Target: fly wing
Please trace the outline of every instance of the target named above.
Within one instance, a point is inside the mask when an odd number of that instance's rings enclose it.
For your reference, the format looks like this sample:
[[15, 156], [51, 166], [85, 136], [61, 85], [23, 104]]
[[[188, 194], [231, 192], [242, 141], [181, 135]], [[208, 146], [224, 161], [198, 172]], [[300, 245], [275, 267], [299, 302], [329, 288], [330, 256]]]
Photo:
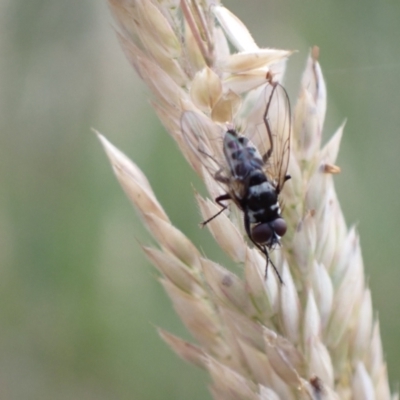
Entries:
[[276, 82], [271, 82], [266, 85], [254, 107], [252, 114], [249, 117], [249, 125], [246, 134], [259, 151], [264, 162], [264, 170], [267, 176], [274, 184], [278, 193], [281, 191], [287, 178], [287, 172], [290, 155], [291, 117], [290, 102], [286, 91], [282, 85]]
[[[185, 111], [181, 118], [181, 131], [186, 144], [188, 147], [191, 154], [197, 162], [201, 163], [213, 178], [223, 175], [226, 171], [226, 165], [222, 151], [222, 130], [203, 114], [193, 111]], [[201, 168], [196, 168], [197, 170], [201, 170]]]
[[288, 178], [287, 173], [290, 155], [291, 125], [291, 114], [289, 97], [283, 86], [278, 83], [273, 83], [268, 87], [271, 87], [271, 92], [269, 97], [264, 115], [264, 121], [268, 137], [271, 143], [271, 152], [264, 155], [264, 160], [268, 168], [267, 172], [277, 184], [276, 188], [278, 193], [282, 190], [284, 184]]

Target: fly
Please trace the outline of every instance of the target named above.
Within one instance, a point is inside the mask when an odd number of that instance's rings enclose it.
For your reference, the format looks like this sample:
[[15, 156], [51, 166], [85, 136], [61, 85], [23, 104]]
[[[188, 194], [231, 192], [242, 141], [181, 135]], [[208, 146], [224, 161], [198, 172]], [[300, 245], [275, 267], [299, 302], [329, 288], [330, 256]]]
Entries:
[[201, 160], [206, 169], [223, 188], [225, 193], [215, 198], [215, 202], [222, 207], [220, 211], [210, 218], [202, 223], [203, 227], [227, 209], [226, 201], [233, 201], [243, 213], [244, 226], [246, 233], [250, 240], [266, 257], [266, 265], [265, 276], [267, 276], [268, 264], [272, 265], [281, 283], [282, 279], [276, 267], [270, 258], [269, 251], [279, 245], [281, 237], [286, 233], [287, 225], [281, 214], [279, 195], [285, 183], [290, 177], [287, 173], [290, 151], [290, 133], [291, 129], [290, 106], [287, 92], [279, 83], [270, 81], [266, 88], [261, 95], [266, 104], [262, 114], [256, 112], [252, 115], [253, 120], [258, 118], [263, 120], [264, 128], [259, 124], [249, 128], [246, 135], [241, 135], [234, 128], [229, 128], [223, 135], [222, 152], [220, 144], [213, 140], [213, 135], [220, 135], [204, 115], [190, 111], [185, 112], [181, 122], [183, 135], [189, 146]]

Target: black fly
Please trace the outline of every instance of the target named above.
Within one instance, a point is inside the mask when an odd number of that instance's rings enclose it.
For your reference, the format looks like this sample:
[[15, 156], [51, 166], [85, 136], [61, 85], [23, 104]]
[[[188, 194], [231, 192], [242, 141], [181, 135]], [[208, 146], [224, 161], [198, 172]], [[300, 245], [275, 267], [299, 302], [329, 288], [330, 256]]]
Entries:
[[[286, 90], [278, 83], [270, 81], [262, 93], [260, 99], [265, 106], [252, 113], [249, 120], [259, 120], [246, 128], [246, 135], [241, 135], [234, 128], [230, 128], [223, 134], [223, 144], [217, 143], [214, 139], [221, 136], [221, 132], [217, 132], [215, 126], [202, 114], [191, 111], [184, 112], [181, 122], [182, 133], [189, 146], [216, 181], [222, 184], [225, 193], [219, 196], [215, 200], [222, 208], [219, 212], [204, 222], [204, 226], [223, 212], [227, 207], [225, 201], [232, 200], [244, 214], [244, 228], [251, 242], [265, 255], [267, 263], [265, 276], [270, 262], [282, 284], [282, 279], [277, 269], [270, 258], [268, 250], [280, 245], [280, 238], [286, 233], [287, 225], [282, 217], [278, 197], [285, 183], [290, 177], [287, 173], [290, 151], [291, 120], [289, 99]], [[259, 126], [262, 118], [265, 126]]]

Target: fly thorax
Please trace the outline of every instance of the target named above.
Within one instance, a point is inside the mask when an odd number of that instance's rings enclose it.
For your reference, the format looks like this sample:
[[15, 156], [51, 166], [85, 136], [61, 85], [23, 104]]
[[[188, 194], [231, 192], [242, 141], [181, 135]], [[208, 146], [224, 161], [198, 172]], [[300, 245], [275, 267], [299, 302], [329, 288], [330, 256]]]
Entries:
[[238, 136], [236, 132], [231, 130], [228, 130], [225, 135], [223, 148], [224, 154], [229, 166], [229, 168], [233, 175], [235, 177], [243, 180], [251, 174], [254, 169], [259, 170], [264, 164], [262, 159], [258, 151], [245, 136]]

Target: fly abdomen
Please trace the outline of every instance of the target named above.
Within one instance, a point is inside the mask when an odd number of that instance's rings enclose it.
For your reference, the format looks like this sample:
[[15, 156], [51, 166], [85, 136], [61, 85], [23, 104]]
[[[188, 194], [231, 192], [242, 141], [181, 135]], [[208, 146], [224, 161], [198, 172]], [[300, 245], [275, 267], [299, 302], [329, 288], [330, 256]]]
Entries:
[[265, 175], [260, 171], [253, 171], [250, 178], [246, 198], [246, 207], [256, 220], [255, 222], [263, 222], [271, 220], [277, 217], [280, 211], [279, 209], [278, 198], [275, 188], [269, 183]]

